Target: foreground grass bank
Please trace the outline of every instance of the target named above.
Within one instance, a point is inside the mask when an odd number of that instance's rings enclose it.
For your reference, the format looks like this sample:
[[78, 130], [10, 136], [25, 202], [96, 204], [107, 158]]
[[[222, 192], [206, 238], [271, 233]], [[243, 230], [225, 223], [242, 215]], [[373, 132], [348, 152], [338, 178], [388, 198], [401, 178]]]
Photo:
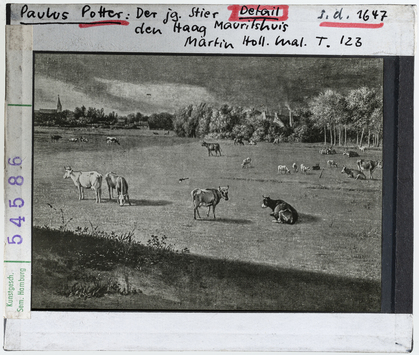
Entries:
[[338, 312], [380, 312], [380, 282], [375, 281], [345, 278], [316, 273], [241, 262], [207, 258], [189, 253], [188, 249], [176, 250], [176, 246], [168, 244], [165, 237], [152, 236], [146, 244], [135, 242], [131, 233], [119, 235], [91, 230], [62, 231], [47, 228], [33, 227], [33, 264], [32, 309], [45, 309], [170, 310], [256, 310]]

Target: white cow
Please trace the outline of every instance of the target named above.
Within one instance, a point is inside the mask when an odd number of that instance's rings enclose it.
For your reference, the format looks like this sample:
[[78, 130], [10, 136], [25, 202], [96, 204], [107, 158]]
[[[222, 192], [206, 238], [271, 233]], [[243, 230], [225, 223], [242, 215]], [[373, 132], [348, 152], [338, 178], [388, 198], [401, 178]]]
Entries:
[[79, 171], [75, 171], [69, 166], [64, 168], [65, 170], [64, 179], [71, 178], [73, 181], [79, 192], [79, 200], [84, 200], [84, 188], [89, 188], [94, 190], [96, 198], [96, 203], [101, 203], [101, 195], [102, 175], [95, 171], [85, 172]]
[[107, 144], [115, 143], [119, 145], [120, 145], [120, 144], [117, 138], [115, 137], [108, 137], [106, 138], [107, 140]]
[[333, 160], [328, 160], [327, 163], [328, 166], [331, 167], [336, 167], [336, 168], [338, 167], [337, 163]]
[[301, 164], [300, 167], [300, 172], [306, 174], [309, 169], [310, 171], [310, 167], [307, 167], [303, 165], [305, 164]]
[[118, 176], [118, 175], [112, 172], [110, 172], [105, 174], [105, 180], [107, 184], [108, 188], [109, 197], [110, 201], [113, 197], [113, 191], [116, 187], [116, 183]]
[[290, 174], [290, 170], [286, 167], [288, 166], [282, 165], [278, 165], [278, 174], [281, 173]]
[[242, 163], [241, 166], [242, 168], [246, 167], [247, 168], [251, 166], [251, 158], [249, 157], [247, 158], [245, 158]]

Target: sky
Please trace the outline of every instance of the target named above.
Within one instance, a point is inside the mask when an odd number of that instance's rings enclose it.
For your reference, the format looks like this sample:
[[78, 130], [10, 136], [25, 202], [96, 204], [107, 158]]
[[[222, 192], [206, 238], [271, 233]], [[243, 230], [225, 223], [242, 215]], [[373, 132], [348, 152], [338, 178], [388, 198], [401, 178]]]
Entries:
[[345, 95], [349, 90], [364, 86], [381, 89], [383, 80], [383, 59], [367, 58], [282, 57], [264, 56], [197, 56], [130, 54], [126, 55], [106, 54], [35, 53], [35, 110], [52, 108], [56, 108], [58, 94], [64, 110], [73, 110], [84, 105], [85, 107], [104, 108], [105, 114], [114, 111], [120, 115], [139, 112], [146, 114], [165, 112], [173, 113], [178, 109], [193, 104], [207, 103], [218, 107], [224, 104], [260, 109], [279, 110], [288, 104], [292, 107], [307, 102], [322, 91], [331, 88]]

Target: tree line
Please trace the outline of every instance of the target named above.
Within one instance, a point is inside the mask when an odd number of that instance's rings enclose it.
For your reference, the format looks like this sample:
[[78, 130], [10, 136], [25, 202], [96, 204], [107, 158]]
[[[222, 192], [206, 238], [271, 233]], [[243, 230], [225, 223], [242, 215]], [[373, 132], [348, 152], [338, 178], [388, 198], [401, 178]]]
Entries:
[[158, 113], [154, 113], [150, 115], [145, 115], [139, 112], [129, 114], [125, 116], [118, 115], [115, 111], [106, 114], [103, 108], [99, 109], [91, 107], [87, 108], [84, 106], [74, 108], [74, 111], [69, 110], [65, 110], [61, 112], [50, 113], [52, 112], [35, 111], [35, 124], [51, 126], [68, 126], [81, 127], [91, 125], [107, 127], [134, 128], [143, 127], [147, 127], [151, 129], [156, 129], [173, 130], [173, 115], [166, 112]]
[[359, 145], [378, 146], [382, 145], [383, 129], [383, 106], [382, 91], [374, 88], [361, 87], [343, 94], [331, 89], [326, 90], [304, 103], [284, 104], [285, 110], [259, 110], [253, 107], [249, 108], [224, 104], [218, 107], [205, 103], [187, 106], [179, 109], [173, 114], [165, 112], [146, 115], [139, 112], [120, 117], [115, 111], [105, 114], [103, 107], [99, 109], [85, 106], [76, 107], [74, 111], [66, 110], [62, 112], [53, 114], [35, 110], [35, 124], [48, 125], [80, 126], [95, 125], [106, 127], [133, 128], [140, 128], [145, 126], [151, 129], [173, 130], [180, 137], [243, 139], [248, 140], [272, 142], [276, 140], [280, 142], [323, 142], [332, 145], [347, 145], [348, 141]]
[[344, 95], [330, 89], [325, 90], [305, 104], [293, 105], [286, 104], [287, 115], [267, 110], [263, 111], [235, 106], [223, 105], [217, 108], [205, 103], [197, 105], [190, 105], [180, 109], [175, 113], [173, 124], [176, 134], [183, 137], [238, 138], [257, 141], [310, 142], [322, 142], [332, 145], [346, 145], [349, 141], [354, 142], [358, 145], [379, 146], [382, 142], [383, 126], [383, 103], [381, 90], [362, 87], [350, 91]]

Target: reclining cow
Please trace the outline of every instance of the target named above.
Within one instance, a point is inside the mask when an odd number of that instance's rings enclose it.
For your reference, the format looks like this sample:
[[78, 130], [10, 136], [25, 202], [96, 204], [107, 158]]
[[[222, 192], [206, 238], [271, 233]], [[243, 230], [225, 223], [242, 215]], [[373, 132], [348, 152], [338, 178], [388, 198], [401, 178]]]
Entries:
[[62, 136], [58, 135], [51, 135], [51, 141], [58, 142], [60, 138], [61, 140]]
[[328, 166], [331, 167], [336, 167], [336, 168], [338, 167], [337, 163], [333, 160], [328, 160], [327, 163]]
[[116, 137], [106, 137], [107, 144], [116, 144], [120, 145], [120, 143]]
[[342, 154], [345, 155], [347, 155], [349, 157], [359, 157], [359, 154], [357, 152], [353, 151], [346, 151]]
[[344, 166], [343, 167], [341, 173], [346, 173], [350, 178], [354, 178], [357, 180], [364, 180], [366, 179], [365, 175], [361, 171], [354, 169], [350, 169]]
[[215, 220], [215, 208], [222, 198], [228, 201], [228, 192], [229, 186], [225, 187], [220, 187], [217, 189], [213, 188], [203, 189], [194, 189], [191, 193], [194, 209], [194, 220], [197, 214], [199, 219], [200, 217], [201, 219], [198, 208], [203, 206], [208, 207], [208, 211], [207, 216], [208, 218], [212, 206], [213, 210], [213, 215]]
[[263, 196], [262, 208], [271, 208], [273, 212], [271, 215], [276, 219], [271, 222], [279, 223], [290, 224], [295, 224], [298, 219], [298, 214], [296, 210], [289, 204], [282, 200], [274, 200], [269, 197]]

